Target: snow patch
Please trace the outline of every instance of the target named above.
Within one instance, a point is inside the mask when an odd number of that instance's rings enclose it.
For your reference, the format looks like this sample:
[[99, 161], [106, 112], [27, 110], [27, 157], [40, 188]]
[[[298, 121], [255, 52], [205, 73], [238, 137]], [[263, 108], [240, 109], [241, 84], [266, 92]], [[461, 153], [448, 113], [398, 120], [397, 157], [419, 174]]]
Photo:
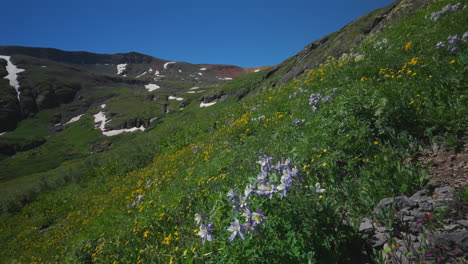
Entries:
[[106, 116], [105, 116], [104, 112], [100, 111], [100, 112], [94, 115], [94, 119], [95, 127], [101, 130], [103, 135], [108, 136], [114, 136], [123, 133], [130, 132], [134, 132], [138, 130], [142, 131], [146, 131], [143, 125], [139, 127], [135, 127], [128, 129], [124, 129], [112, 130], [106, 131], [105, 129], [105, 125], [111, 120], [107, 120]]
[[141, 131], [145, 131], [145, 129], [143, 125], [139, 127], [135, 127], [128, 129], [121, 129], [117, 130], [103, 131], [103, 135], [108, 136], [114, 136], [122, 133], [133, 132], [140, 130]]
[[156, 84], [152, 84], [150, 83], [146, 85], [145, 84], [145, 88], [149, 91], [151, 92], [152, 91], [156, 90], [160, 88], [161, 87]]
[[153, 72], [153, 69], [151, 67], [148, 71], [149, 73]]
[[158, 70], [156, 70], [155, 73], [155, 75], [159, 75], [160, 74]]
[[138, 78], [145, 75], [146, 73], [147, 75], [147, 71], [146, 71], [141, 74], [135, 77]]
[[198, 87], [193, 87], [188, 90], [195, 90], [200, 88]]
[[45, 65], [41, 66], [42, 68], [46, 68], [48, 66], [43, 66]]
[[180, 101], [184, 100], [184, 99], [180, 97], [170, 96], [167, 98], [170, 100], [175, 100]]
[[201, 76], [203, 75], [203, 74], [199, 72], [200, 73], [196, 73]]
[[232, 78], [228, 77], [223, 77], [225, 78], [220, 77], [222, 78], [218, 77], [218, 80], [232, 80]]
[[181, 73], [183, 72], [179, 69], [178, 72]]
[[79, 120], [80, 120], [80, 118], [85, 114], [80, 114], [82, 115], [79, 115], [70, 119], [69, 121], [64, 124], [65, 125], [67, 125], [75, 122]]
[[200, 68], [200, 71], [205, 71], [207, 69], [205, 68]]
[[165, 68], [163, 69], [167, 69], [168, 65], [170, 64], [174, 64], [177, 62], [169, 62], [165, 63], [163, 67]]
[[150, 123], [152, 123], [157, 120], [158, 120], [158, 117], [155, 117], [150, 119]]
[[253, 72], [259, 72], [261, 70], [258, 69]]
[[217, 103], [217, 102], [203, 103], [203, 101], [200, 105], [200, 107], [208, 107], [213, 105]]
[[6, 69], [8, 73], [4, 78], [9, 80], [10, 85], [15, 88], [15, 89], [17, 93], [17, 98], [19, 102], [20, 100], [20, 96], [21, 92], [19, 90], [20, 86], [18, 81], [17, 78], [17, 74], [26, 71], [23, 69], [21, 69], [15, 66], [11, 61], [11, 56], [8, 56], [0, 55], [0, 58], [4, 59], [8, 62], [7, 63]]
[[118, 64], [117, 67], [117, 75], [119, 75], [126, 69], [127, 65], [128, 64]]
[[101, 104], [100, 108], [101, 106], [101, 109], [104, 109], [106, 106], [106, 104]]
[[6, 134], [8, 132], [2, 132], [1, 134], [0, 132], [0, 136], [2, 136]]

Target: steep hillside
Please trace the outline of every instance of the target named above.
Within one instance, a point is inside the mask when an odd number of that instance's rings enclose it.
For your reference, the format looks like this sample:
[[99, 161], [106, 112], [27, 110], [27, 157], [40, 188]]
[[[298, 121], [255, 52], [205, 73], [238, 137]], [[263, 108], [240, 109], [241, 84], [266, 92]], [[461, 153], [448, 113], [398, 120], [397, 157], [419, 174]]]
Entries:
[[[252, 263], [401, 263], [403, 259], [408, 263], [463, 263], [466, 258], [466, 209], [468, 188], [465, 173], [445, 173], [446, 178], [457, 177], [461, 179], [450, 199], [444, 199], [448, 186], [437, 188], [431, 165], [439, 163], [444, 149], [453, 154], [449, 161], [458, 161], [466, 155], [467, 97], [468, 33], [466, 22], [468, 1], [440, 0], [387, 23], [381, 32], [368, 37], [355, 47], [355, 55], [339, 54], [300, 76], [282, 84], [266, 87], [267, 70], [246, 75], [218, 87], [216, 95], [245, 88], [246, 93], [206, 108], [194, 103], [187, 106], [192, 111], [179, 111], [151, 130], [129, 139], [124, 147], [98, 154], [85, 162], [58, 168], [42, 180], [46, 186], [53, 179], [71, 182], [61, 188], [44, 193], [17, 213], [5, 214], [0, 218], [0, 261], [8, 263]], [[379, 229], [378, 247], [367, 244], [373, 234], [359, 231], [372, 229], [364, 217], [371, 217]], [[439, 210], [414, 216], [416, 205], [429, 201]], [[393, 9], [404, 8], [409, 2], [400, 0]], [[93, 122], [90, 117], [81, 123], [73, 123], [76, 127]], [[409, 218], [418, 226], [411, 226], [401, 219]], [[441, 230], [451, 235], [440, 240]], [[67, 180], [61, 175], [67, 175], [80, 180]], [[389, 238], [405, 232], [407, 237]], [[427, 188], [414, 196], [408, 197], [422, 188]], [[407, 249], [404, 254], [399, 251], [405, 244]], [[452, 225], [453, 218], [463, 224]], [[261, 88], [250, 94], [251, 87]], [[466, 165], [456, 164], [460, 170]]]
[[384, 30], [385, 26], [400, 17], [408, 16], [417, 10], [426, 6], [431, 1], [425, 0], [398, 0], [387, 7], [376, 10], [361, 17], [345, 26], [340, 30], [315, 41], [308, 45], [300, 52], [294, 56], [286, 60], [270, 70], [265, 79], [265, 82], [273, 86], [285, 83], [303, 74], [309, 70], [317, 67], [324, 62], [330, 57], [338, 57], [345, 53], [355, 52], [360, 43], [378, 33]]

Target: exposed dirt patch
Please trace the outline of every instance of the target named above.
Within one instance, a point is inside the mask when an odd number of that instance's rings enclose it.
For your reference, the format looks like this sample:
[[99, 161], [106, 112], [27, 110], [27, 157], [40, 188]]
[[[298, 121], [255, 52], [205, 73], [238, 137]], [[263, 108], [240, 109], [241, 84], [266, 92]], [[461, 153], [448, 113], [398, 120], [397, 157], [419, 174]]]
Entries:
[[460, 189], [468, 186], [468, 153], [467, 155], [468, 142], [465, 142], [464, 148], [462, 151], [448, 150], [435, 144], [430, 151], [427, 151], [427, 155], [418, 159], [420, 161], [431, 166], [429, 170], [430, 179], [436, 181], [435, 185], [448, 185], [456, 189]]

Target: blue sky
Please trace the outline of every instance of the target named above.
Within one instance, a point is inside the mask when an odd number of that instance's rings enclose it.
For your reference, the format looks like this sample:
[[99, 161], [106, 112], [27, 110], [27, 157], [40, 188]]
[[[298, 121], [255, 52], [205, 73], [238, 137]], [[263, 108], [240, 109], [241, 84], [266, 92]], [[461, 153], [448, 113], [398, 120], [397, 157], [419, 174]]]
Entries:
[[235, 1], [211, 0], [165, 0], [139, 1], [77, 0], [73, 1], [65, 0], [5, 0], [2, 4], [2, 30], [0, 45], [15, 45], [41, 47], [50, 47], [72, 51], [80, 50], [106, 54], [135, 51], [163, 59], [195, 63], [228, 64], [249, 67], [277, 64], [300, 51], [309, 43], [339, 29], [348, 23], [372, 10], [390, 5], [393, 0], [329, 0], [325, 1], [305, 0], [290, 0], [286, 1], [268, 0], [239, 0]]

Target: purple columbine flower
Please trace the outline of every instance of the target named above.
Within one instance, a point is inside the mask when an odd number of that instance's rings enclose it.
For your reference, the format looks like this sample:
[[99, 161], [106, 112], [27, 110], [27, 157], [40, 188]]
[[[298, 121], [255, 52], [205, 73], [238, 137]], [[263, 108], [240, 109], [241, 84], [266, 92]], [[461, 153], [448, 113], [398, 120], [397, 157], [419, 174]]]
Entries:
[[332, 97], [328, 95], [324, 97], [323, 100], [325, 102], [329, 101], [331, 98]]
[[256, 180], [255, 179], [254, 185], [258, 184], [259, 183], [266, 182], [268, 180], [269, 176], [267, 171], [263, 171], [263, 169], [259, 174]]
[[316, 113], [318, 109], [316, 108], [318, 107], [314, 106], [312, 108], [312, 113]]
[[145, 187], [146, 186], [148, 188], [151, 186], [152, 180], [151, 179], [147, 180]]
[[274, 186], [273, 184], [269, 183], [261, 183], [258, 187], [257, 185], [257, 189], [256, 193], [260, 195], [264, 195], [269, 197], [271, 199], [274, 193], [278, 191], [277, 190]]
[[454, 53], [457, 49], [457, 47], [452, 46], [448, 48], [448, 51], [452, 53]]
[[260, 156], [258, 161], [256, 162], [259, 163], [261, 166], [261, 170], [264, 171], [269, 171], [271, 168], [270, 162], [273, 160], [272, 157], [268, 157], [268, 156], [262, 153], [260, 153]]
[[309, 104], [312, 105], [316, 105], [322, 98], [323, 97], [319, 94], [312, 94], [310, 95]]
[[438, 42], [436, 45], [436, 48], [440, 48], [445, 46], [445, 42], [444, 41], [440, 41], [442, 42]]
[[199, 229], [198, 235], [202, 238], [202, 244], [204, 244], [206, 240], [211, 241], [212, 241], [212, 239], [211, 232], [213, 228], [213, 224], [212, 223], [208, 223], [206, 226], [202, 224]]
[[228, 198], [228, 202], [232, 202], [233, 201], [238, 200], [237, 193], [237, 188], [233, 189], [231, 189], [227, 194]]
[[265, 215], [257, 208], [255, 212], [251, 212], [250, 210], [245, 210], [242, 215], [246, 217], [247, 223], [243, 224], [244, 230], [246, 230], [249, 232], [253, 231], [257, 231], [260, 224], [264, 224], [264, 223], [266, 219]]
[[238, 204], [238, 208], [243, 209], [248, 208], [248, 204], [251, 202], [247, 199], [249, 198], [245, 196], [240, 196], [239, 199]]
[[203, 214], [195, 213], [194, 218], [194, 219], [196, 223], [197, 224], [201, 224], [203, 220], [204, 219], [208, 217], [208, 214]]
[[297, 119], [296, 119], [292, 122], [296, 125], [299, 125], [301, 122], [301, 120]]
[[253, 192], [254, 194], [254, 189], [256, 185], [255, 182], [254, 184], [250, 184], [245, 187], [244, 192], [244, 196], [247, 200], [252, 194]]
[[459, 36], [455, 34], [456, 35], [450, 35], [447, 39], [448, 43], [453, 44], [454, 44], [460, 40]]
[[468, 31], [467, 32], [463, 32], [465, 33], [462, 35], [462, 41], [466, 41], [468, 38]]
[[231, 226], [228, 227], [227, 230], [233, 233], [231, 235], [228, 239], [228, 243], [229, 242], [233, 241], [236, 236], [239, 235], [243, 240], [245, 239], [243, 234], [242, 232], [244, 228], [240, 225], [238, 219], [236, 218], [234, 218], [234, 222], [231, 222]]

